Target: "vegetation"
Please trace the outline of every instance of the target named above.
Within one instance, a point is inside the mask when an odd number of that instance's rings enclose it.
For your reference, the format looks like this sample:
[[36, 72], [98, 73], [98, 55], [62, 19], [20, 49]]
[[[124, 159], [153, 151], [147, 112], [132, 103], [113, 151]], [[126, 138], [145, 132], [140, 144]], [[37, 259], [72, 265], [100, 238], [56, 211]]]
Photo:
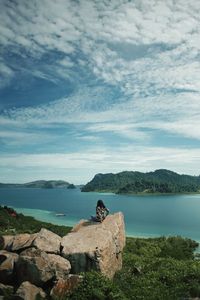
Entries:
[[70, 189], [76, 189], [76, 186], [73, 184], [69, 184], [67, 188]]
[[50, 223], [43, 222], [35, 220], [34, 218], [29, 216], [25, 216], [22, 214], [18, 214], [11, 208], [5, 207], [7, 206], [1, 207], [0, 205], [0, 235], [4, 234], [8, 234], [29, 233], [34, 233], [40, 231], [41, 228], [45, 228], [61, 236], [63, 236], [67, 234], [71, 229], [70, 227], [54, 225]]
[[82, 188], [82, 192], [97, 191], [104, 192], [106, 191], [123, 194], [130, 193], [187, 193], [200, 192], [200, 176], [180, 175], [174, 172], [167, 170], [157, 170], [154, 172], [145, 173], [137, 172], [131, 172], [127, 171], [116, 174], [108, 173], [110, 174], [98, 174], [88, 183]]
[[96, 272], [89, 272], [84, 274], [84, 280], [68, 299], [76, 300], [80, 299], [85, 300], [112, 300], [116, 299], [127, 300], [133, 299], [166, 300], [189, 299], [194, 297], [200, 297], [200, 261], [196, 260], [193, 252], [199, 244], [189, 239], [184, 239], [180, 237], [170, 237], [168, 238], [163, 237], [152, 239], [128, 238], [123, 255], [123, 269], [115, 275], [113, 281], [109, 280], [102, 275]]
[[39, 181], [35, 181], [22, 184], [12, 184], [0, 183], [0, 188], [48, 188], [66, 188], [70, 185], [68, 182], [61, 180], [37, 180]]
[[82, 274], [84, 277], [83, 281], [73, 293], [72, 295], [64, 299], [69, 300], [67, 299], [74, 300], [124, 300], [128, 300], [128, 298], [124, 295], [123, 291], [119, 288], [115, 282], [110, 280], [98, 272], [92, 271], [93, 272], [88, 272], [84, 274]]
[[[127, 238], [126, 242], [126, 246], [123, 253], [123, 267], [121, 271], [117, 272], [113, 280], [110, 280], [101, 274], [93, 271], [82, 274], [83, 280], [70, 296], [66, 297], [65, 300], [137, 300], [143, 299], [154, 300], [170, 300], [200, 298], [200, 264], [199, 255], [194, 253], [198, 243], [189, 239], [178, 237], [161, 237], [152, 239], [132, 238]], [[48, 229], [62, 236], [68, 233], [70, 229], [69, 227], [54, 225], [38, 221], [31, 217], [27, 217], [16, 213], [13, 209], [6, 207], [0, 207], [0, 234], [31, 233], [37, 232], [43, 227]]]

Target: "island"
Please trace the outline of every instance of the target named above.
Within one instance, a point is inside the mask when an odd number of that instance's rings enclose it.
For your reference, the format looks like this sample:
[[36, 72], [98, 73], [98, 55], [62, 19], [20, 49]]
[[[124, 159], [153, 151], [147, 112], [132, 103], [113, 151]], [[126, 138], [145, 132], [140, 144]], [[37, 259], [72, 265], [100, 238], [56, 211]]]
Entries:
[[136, 171], [125, 171], [115, 174], [111, 173], [103, 174], [96, 174], [93, 179], [84, 186], [81, 190], [83, 192], [89, 192], [93, 191], [98, 192], [111, 192], [121, 194], [129, 194], [140, 193], [145, 194], [154, 193], [200, 193], [200, 176], [182, 175], [169, 170], [164, 169], [160, 169], [153, 172], [144, 173]]
[[76, 189], [76, 186], [73, 184], [69, 184], [67, 188], [70, 189]]
[[39, 180], [35, 181], [22, 184], [6, 183], [0, 183], [0, 188], [43, 188], [47, 189], [58, 188], [71, 188], [72, 184], [71, 184], [68, 182], [61, 180]]

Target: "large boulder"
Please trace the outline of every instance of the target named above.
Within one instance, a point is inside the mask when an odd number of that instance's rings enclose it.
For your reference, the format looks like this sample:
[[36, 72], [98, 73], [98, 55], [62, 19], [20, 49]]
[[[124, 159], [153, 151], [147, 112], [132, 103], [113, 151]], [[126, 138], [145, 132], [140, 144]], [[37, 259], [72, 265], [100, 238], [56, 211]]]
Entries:
[[12, 297], [14, 290], [13, 286], [7, 285], [3, 285], [5, 284], [0, 283], [0, 295], [3, 296], [7, 296], [7, 300], [10, 295], [10, 299]]
[[33, 242], [36, 237], [36, 234], [32, 234], [24, 233], [22, 234], [18, 234], [14, 236], [3, 236], [4, 242], [4, 249], [5, 249], [12, 252], [19, 252], [23, 250], [32, 246]]
[[17, 262], [19, 257], [18, 254], [8, 252], [5, 250], [1, 250], [0, 253], [0, 282], [5, 284], [9, 284], [13, 282], [15, 275], [15, 265]]
[[34, 285], [27, 281], [22, 283], [16, 292], [16, 299], [29, 300], [39, 300], [46, 299], [46, 295], [44, 291], [40, 288]]
[[116, 213], [116, 214], [107, 216], [107, 218], [101, 223], [90, 222], [81, 220], [81, 223], [75, 226], [74, 230], [63, 238], [61, 242], [62, 251], [61, 255], [69, 260], [71, 264], [72, 268], [72, 273], [78, 273], [88, 271], [93, 269], [101, 272], [107, 276], [107, 277], [112, 278], [117, 270], [120, 270], [122, 266], [122, 257], [121, 253], [125, 244], [125, 231], [123, 213]]
[[4, 236], [0, 236], [0, 248], [1, 250], [5, 250], [9, 251], [12, 245], [14, 238], [14, 236], [10, 235], [2, 235]]
[[69, 261], [66, 259], [58, 255], [52, 254], [47, 254], [48, 256], [48, 261], [52, 269], [54, 270], [56, 278], [58, 279], [61, 278], [66, 278], [68, 274], [69, 274], [71, 269], [71, 265]]
[[24, 282], [22, 281], [27, 281], [31, 282], [31, 283], [41, 287], [45, 286], [48, 282], [53, 280], [55, 277], [55, 272], [49, 262], [49, 259], [48, 254], [38, 249], [33, 248], [29, 248], [29, 249], [23, 251], [20, 255], [16, 265], [17, 278], [19, 283]]
[[82, 276], [73, 274], [71, 274], [65, 279], [59, 279], [55, 284], [51, 291], [50, 296], [51, 294], [52, 299], [64, 299], [72, 293], [73, 291], [79, 284], [82, 280]]
[[33, 242], [33, 246], [42, 251], [44, 251], [48, 253], [59, 254], [60, 254], [60, 251], [61, 237], [54, 233], [46, 229], [42, 228], [37, 234], [37, 235]]

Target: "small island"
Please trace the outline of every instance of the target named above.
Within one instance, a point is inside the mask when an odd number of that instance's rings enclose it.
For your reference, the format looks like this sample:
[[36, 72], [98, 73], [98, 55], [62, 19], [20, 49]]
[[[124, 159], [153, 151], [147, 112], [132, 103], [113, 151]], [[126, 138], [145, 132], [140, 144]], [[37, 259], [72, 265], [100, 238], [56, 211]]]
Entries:
[[135, 171], [126, 171], [115, 174], [111, 173], [103, 174], [99, 174], [95, 175], [93, 179], [84, 186], [81, 190], [83, 192], [88, 192], [92, 191], [101, 192], [112, 192], [118, 194], [153, 194], [176, 193], [200, 193], [200, 176], [182, 175], [176, 173], [172, 171], [164, 169], [160, 169], [153, 172], [144, 173]]
[[68, 189], [76, 189], [76, 186], [73, 184], [69, 184], [67, 188]]
[[21, 184], [9, 183], [0, 183], [0, 188], [42, 188], [46, 189], [61, 188], [75, 188], [75, 186], [66, 181], [60, 180], [39, 180], [35, 181]]

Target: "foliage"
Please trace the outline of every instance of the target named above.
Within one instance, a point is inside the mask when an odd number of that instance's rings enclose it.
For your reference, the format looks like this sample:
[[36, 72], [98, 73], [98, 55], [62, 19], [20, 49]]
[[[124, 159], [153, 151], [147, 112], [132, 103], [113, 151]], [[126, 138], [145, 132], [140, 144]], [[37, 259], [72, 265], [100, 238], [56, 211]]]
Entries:
[[186, 299], [200, 296], [200, 261], [194, 259], [194, 255], [193, 252], [198, 245], [199, 244], [189, 239], [184, 239], [180, 237], [160, 237], [162, 238], [150, 239], [143, 239], [127, 238], [127, 242], [123, 256], [123, 269], [115, 275], [114, 281], [123, 292], [128, 299], [148, 299], [152, 300], [161, 299], [167, 300]]
[[11, 208], [5, 207], [7, 206], [1, 207], [0, 205], [0, 234], [8, 234], [29, 233], [34, 233], [40, 231], [41, 228], [45, 228], [61, 236], [63, 236], [67, 234], [71, 229], [70, 227], [54, 225], [50, 223], [43, 222], [35, 220], [34, 218], [29, 216], [25, 216], [22, 214], [18, 214]]
[[69, 184], [67, 188], [70, 189], [76, 189], [76, 186], [73, 184]]
[[117, 193], [175, 193], [187, 193], [196, 192], [200, 191], [200, 176], [180, 175], [174, 172], [167, 170], [157, 170], [154, 172], [145, 173], [137, 172], [131, 172], [127, 171], [116, 174], [108, 173], [110, 174], [98, 174], [88, 183], [82, 188], [82, 192], [97, 191], [111, 191]]
[[38, 180], [36, 181], [30, 182], [22, 184], [14, 184], [0, 183], [0, 188], [23, 188], [45, 188], [49, 189], [54, 188], [65, 188], [69, 186], [69, 183], [65, 181], [61, 180]]
[[83, 275], [83, 281], [73, 293], [72, 295], [65, 299], [78, 300], [129, 300], [125, 296], [123, 292], [118, 288], [116, 284], [101, 274], [97, 272], [91, 271], [93, 272], [88, 272], [84, 274]]
[[90, 272], [83, 274], [84, 280], [73, 293], [73, 294], [65, 299], [78, 300], [101, 300], [118, 299], [122, 300], [129, 299], [167, 300], [188, 299], [194, 297], [200, 297], [200, 261], [196, 260], [193, 253], [198, 244], [192, 240], [179, 237], [162, 237], [153, 239], [127, 238], [126, 245], [123, 255], [123, 269], [117, 273], [112, 281], [106, 278], [102, 275], [96, 272]]

